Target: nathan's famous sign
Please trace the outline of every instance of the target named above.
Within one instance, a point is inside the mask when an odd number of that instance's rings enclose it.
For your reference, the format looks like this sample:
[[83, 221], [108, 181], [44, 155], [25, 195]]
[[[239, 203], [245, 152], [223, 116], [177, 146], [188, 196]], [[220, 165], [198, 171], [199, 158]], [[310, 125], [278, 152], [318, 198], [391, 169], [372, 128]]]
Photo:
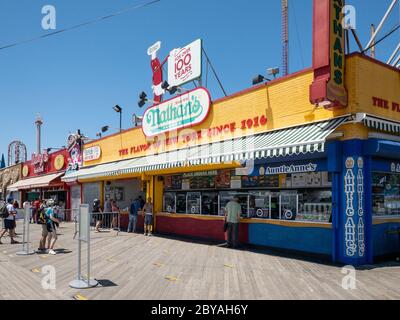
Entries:
[[314, 80], [310, 88], [310, 99], [311, 103], [320, 105], [331, 108], [334, 107], [346, 107], [348, 103], [348, 98], [347, 91], [345, 87], [345, 35], [343, 27], [344, 13], [343, 13], [345, 2], [344, 0], [314, 0], [313, 35], [313, 58]]
[[328, 101], [336, 102], [342, 106], [347, 106], [347, 92], [345, 88], [345, 36], [342, 24], [344, 17], [343, 10], [344, 4], [344, 0], [333, 0], [331, 3], [331, 16], [330, 49], [330, 59], [331, 77], [328, 83], [327, 94]]
[[211, 100], [209, 92], [204, 88], [198, 88], [178, 96], [149, 108], [144, 113], [142, 126], [144, 134], [147, 136], [153, 136], [182, 128], [190, 127], [202, 123], [207, 117], [210, 110]]

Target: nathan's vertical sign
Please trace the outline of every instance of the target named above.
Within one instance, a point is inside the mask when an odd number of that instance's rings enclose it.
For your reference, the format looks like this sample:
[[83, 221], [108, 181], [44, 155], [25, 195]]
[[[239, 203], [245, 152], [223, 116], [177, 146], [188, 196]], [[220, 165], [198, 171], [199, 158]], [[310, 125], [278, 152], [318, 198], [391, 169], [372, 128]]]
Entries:
[[344, 82], [345, 70], [345, 37], [342, 22], [344, 18], [343, 10], [344, 4], [344, 0], [333, 0], [330, 5], [331, 5], [330, 13], [331, 15], [330, 40], [330, 57], [331, 75], [330, 80], [328, 83], [327, 96], [328, 100], [341, 106], [347, 106], [347, 93]]
[[343, 9], [345, 4], [345, 0], [314, 0], [313, 27], [313, 58], [314, 80], [310, 88], [310, 103], [322, 105], [329, 108], [338, 107], [346, 107], [348, 103], [348, 98], [347, 91], [345, 87], [345, 33], [342, 23], [344, 19]]

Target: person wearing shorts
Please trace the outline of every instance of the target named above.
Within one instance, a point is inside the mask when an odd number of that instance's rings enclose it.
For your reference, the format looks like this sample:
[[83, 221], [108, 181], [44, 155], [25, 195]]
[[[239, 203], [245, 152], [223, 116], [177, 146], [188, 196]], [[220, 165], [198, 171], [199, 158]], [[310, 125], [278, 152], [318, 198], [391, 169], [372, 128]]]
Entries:
[[149, 197], [143, 208], [144, 220], [144, 235], [152, 236], [153, 222], [153, 215], [154, 207], [152, 201], [153, 200]]
[[117, 224], [118, 216], [120, 212], [120, 210], [115, 200], [111, 200], [112, 212], [112, 220], [110, 228], [115, 230], [116, 228], [117, 230]]
[[42, 211], [47, 209], [46, 207], [46, 203], [44, 202], [42, 203], [41, 203], [39, 208], [36, 213], [36, 220], [38, 224], [41, 224], [42, 228], [41, 237], [39, 243], [39, 247], [37, 251], [37, 253], [45, 253], [46, 251], [46, 240], [48, 236], [47, 223], [47, 219], [45, 214], [44, 216], [45, 220], [42, 220], [41, 217], [41, 213]]
[[57, 253], [54, 250], [55, 244], [58, 238], [56, 228], [60, 222], [56, 217], [55, 219], [54, 207], [54, 203], [50, 203], [49, 209], [48, 207], [46, 211], [47, 221], [46, 226], [48, 233], [48, 253], [54, 255]]
[[5, 233], [8, 231], [11, 239], [11, 244], [15, 244], [20, 242], [14, 240], [15, 234], [14, 230], [16, 226], [15, 222], [15, 218], [17, 213], [15, 208], [14, 207], [12, 198], [8, 198], [7, 201], [6, 209], [8, 213], [8, 217], [3, 220], [4, 222], [4, 229], [1, 235], [0, 236], [0, 244], [2, 244], [1, 240]]
[[101, 232], [100, 229], [100, 228], [102, 224], [103, 217], [103, 213], [102, 209], [100, 205], [100, 200], [98, 199], [94, 199], [93, 208], [92, 212], [94, 217], [96, 221], [96, 226], [95, 228], [96, 232]]

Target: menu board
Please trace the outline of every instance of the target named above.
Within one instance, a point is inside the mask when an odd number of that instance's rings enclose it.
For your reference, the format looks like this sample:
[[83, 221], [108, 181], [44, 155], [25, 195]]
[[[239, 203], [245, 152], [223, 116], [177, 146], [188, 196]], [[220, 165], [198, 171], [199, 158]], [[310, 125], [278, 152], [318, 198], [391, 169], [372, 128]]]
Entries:
[[316, 187], [321, 186], [321, 176], [320, 172], [311, 172], [306, 174], [306, 186], [309, 187]]
[[182, 176], [180, 175], [173, 175], [171, 176], [166, 176], [164, 180], [164, 189], [169, 190], [181, 190], [182, 188]]
[[207, 189], [214, 188], [215, 186], [215, 176], [200, 176], [196, 177], [191, 177], [190, 180], [190, 189]]
[[172, 189], [176, 190], [180, 190], [182, 187], [182, 177], [178, 175], [174, 175], [173, 177], [172, 175]]
[[183, 179], [182, 182], [181, 187], [182, 185], [182, 190], [190, 190], [190, 179]]
[[242, 186], [245, 188], [250, 187], [256, 187], [260, 186], [260, 180], [258, 176], [242, 176]]
[[228, 188], [230, 187], [231, 179], [231, 171], [229, 170], [221, 170], [220, 172], [219, 170], [217, 177], [216, 175], [215, 184], [218, 189], [219, 188]]
[[231, 181], [230, 185], [231, 189], [240, 189], [242, 187], [242, 183], [241, 183], [242, 181], [240, 176], [233, 176], [231, 177]]
[[297, 173], [292, 175], [292, 187], [296, 188], [297, 187], [305, 187], [306, 185], [306, 173]]
[[172, 176], [166, 176], [164, 179], [164, 189], [172, 189]]
[[321, 174], [322, 186], [327, 187], [333, 186], [332, 185], [332, 176], [327, 172], [322, 172]]
[[285, 174], [287, 175], [283, 175], [282, 183], [282, 187], [287, 188], [291, 188], [292, 186], [292, 175], [290, 174]]
[[261, 176], [260, 179], [260, 185], [264, 187], [274, 188], [278, 188], [279, 186], [279, 175], [269, 175], [267, 176]]

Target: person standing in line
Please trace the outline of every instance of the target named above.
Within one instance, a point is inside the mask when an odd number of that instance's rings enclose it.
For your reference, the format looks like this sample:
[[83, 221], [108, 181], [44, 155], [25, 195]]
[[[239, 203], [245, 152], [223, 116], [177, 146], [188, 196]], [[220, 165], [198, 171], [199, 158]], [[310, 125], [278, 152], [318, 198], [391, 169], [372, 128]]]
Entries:
[[[17, 200], [14, 200], [13, 205], [14, 208], [17, 213], [17, 209], [19, 209], [19, 204]], [[15, 216], [14, 222], [15, 226], [14, 227], [14, 235], [15, 237], [19, 237], [19, 234], [17, 234], [16, 229], [16, 218]]]
[[14, 240], [15, 235], [14, 231], [16, 226], [15, 223], [15, 218], [17, 214], [16, 210], [14, 207], [12, 198], [8, 198], [7, 200], [7, 204], [5, 209], [7, 213], [7, 215], [4, 219], [4, 229], [1, 235], [0, 236], [0, 244], [2, 244], [1, 240], [5, 233], [8, 231], [11, 239], [11, 244], [16, 244], [20, 242]]
[[49, 203], [49, 207], [46, 209], [45, 214], [47, 218], [47, 222], [46, 225], [48, 233], [48, 253], [55, 256], [56, 252], [54, 250], [55, 244], [58, 238], [56, 229], [59, 225], [60, 221], [55, 217], [54, 206], [55, 206], [54, 201], [50, 201]]
[[41, 204], [39, 200], [40, 199], [36, 199], [33, 203], [33, 221], [34, 223], [38, 223], [38, 212]]
[[[113, 218], [110, 216], [112, 214], [112, 203], [111, 205], [112, 200], [110, 199], [106, 199], [105, 204], [104, 211], [105, 217], [102, 218], [105, 218], [105, 223], [104, 221], [103, 225], [106, 225], [107, 228], [109, 225], [109, 223], [112, 219]], [[108, 218], [110, 217], [112, 218]]]
[[101, 232], [100, 229], [102, 223], [103, 217], [103, 211], [100, 205], [100, 201], [99, 199], [95, 199], [93, 204], [93, 208], [92, 212], [94, 215], [95, 220], [96, 218], [96, 224], [95, 231], [97, 232]]
[[152, 236], [153, 222], [153, 216], [154, 208], [151, 197], [149, 197], [143, 208], [142, 213], [144, 216], [144, 235]]
[[142, 210], [145, 204], [145, 202], [142, 196], [139, 195], [138, 199], [140, 204], [140, 210]]
[[47, 222], [48, 219], [46, 214], [45, 213], [46, 208], [46, 204], [44, 201], [39, 203], [40, 206], [38, 210], [36, 215], [37, 223], [42, 225], [42, 231], [41, 238], [39, 243], [39, 247], [37, 251], [37, 253], [45, 253], [46, 251], [46, 240], [48, 236]]
[[133, 200], [130, 207], [129, 218], [128, 230], [126, 231], [129, 233], [135, 233], [136, 231], [136, 226], [137, 222], [138, 212], [140, 208], [140, 201], [137, 197], [137, 199]]
[[225, 221], [228, 225], [227, 232], [227, 243], [228, 247], [233, 248], [238, 248], [239, 225], [240, 219], [242, 212], [241, 207], [239, 203], [239, 198], [235, 197], [228, 202], [225, 208]]
[[110, 228], [116, 230], [117, 228], [117, 223], [118, 215], [120, 214], [120, 210], [115, 200], [113, 200], [111, 201], [112, 211], [112, 220]]

